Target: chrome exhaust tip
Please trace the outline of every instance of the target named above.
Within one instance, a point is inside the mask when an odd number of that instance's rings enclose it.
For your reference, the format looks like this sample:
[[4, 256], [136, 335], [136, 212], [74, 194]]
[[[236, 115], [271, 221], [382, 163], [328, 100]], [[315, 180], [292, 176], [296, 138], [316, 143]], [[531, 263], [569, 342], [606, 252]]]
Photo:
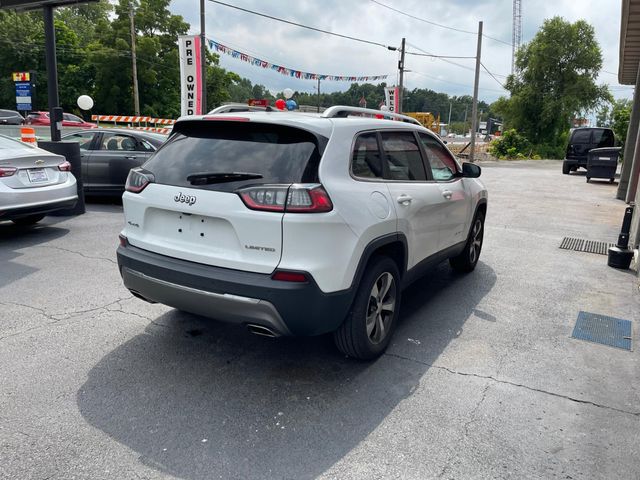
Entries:
[[269, 328], [261, 325], [253, 324], [247, 324], [247, 327], [250, 332], [257, 335], [273, 338], [281, 336]]

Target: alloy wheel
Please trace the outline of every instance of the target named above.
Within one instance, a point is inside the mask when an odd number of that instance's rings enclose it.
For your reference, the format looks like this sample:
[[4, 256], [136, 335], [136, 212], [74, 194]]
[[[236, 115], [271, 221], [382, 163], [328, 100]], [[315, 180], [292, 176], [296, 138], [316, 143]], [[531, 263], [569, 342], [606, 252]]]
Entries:
[[481, 250], [483, 237], [483, 224], [480, 218], [477, 218], [472, 231], [471, 240], [469, 248], [469, 258], [472, 264], [476, 262]]
[[384, 272], [377, 278], [372, 287], [369, 298], [366, 321], [366, 331], [370, 341], [374, 344], [378, 344], [384, 340], [388, 333], [391, 322], [394, 314], [396, 302], [396, 284], [393, 275], [388, 272]]

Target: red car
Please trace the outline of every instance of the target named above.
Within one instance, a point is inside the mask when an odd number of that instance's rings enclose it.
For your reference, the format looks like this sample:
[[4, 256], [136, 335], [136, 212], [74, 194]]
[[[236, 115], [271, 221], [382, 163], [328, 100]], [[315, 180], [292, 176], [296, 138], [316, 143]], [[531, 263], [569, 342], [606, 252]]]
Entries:
[[[96, 128], [97, 124], [86, 122], [79, 117], [68, 113], [63, 113], [63, 119], [62, 126], [65, 127], [88, 128]], [[49, 112], [41, 111], [30, 113], [25, 120], [25, 124], [32, 125], [50, 125]]]

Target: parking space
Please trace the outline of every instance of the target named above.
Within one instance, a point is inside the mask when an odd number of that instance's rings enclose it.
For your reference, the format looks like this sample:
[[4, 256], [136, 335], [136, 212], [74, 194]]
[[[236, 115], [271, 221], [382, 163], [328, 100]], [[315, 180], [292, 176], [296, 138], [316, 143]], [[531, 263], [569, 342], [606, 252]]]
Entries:
[[[640, 410], [638, 335], [640, 296], [635, 275], [606, 267], [606, 256], [558, 249], [563, 236], [615, 243], [626, 204], [614, 199], [616, 185], [594, 181], [588, 185], [581, 174], [561, 175], [559, 161], [484, 162], [482, 178], [490, 194], [484, 249], [477, 268], [470, 276], [454, 274], [445, 263], [405, 292], [401, 322], [387, 354], [371, 364], [340, 357], [327, 337], [271, 339], [253, 336], [240, 327], [221, 324], [133, 298], [122, 285], [115, 259], [117, 236], [122, 224], [122, 207], [116, 203], [92, 202], [83, 217], [48, 217], [35, 228], [21, 228], [0, 222], [0, 478], [98, 479], [321, 478], [639, 478]], [[580, 310], [632, 320], [634, 349], [630, 352], [569, 338]]]

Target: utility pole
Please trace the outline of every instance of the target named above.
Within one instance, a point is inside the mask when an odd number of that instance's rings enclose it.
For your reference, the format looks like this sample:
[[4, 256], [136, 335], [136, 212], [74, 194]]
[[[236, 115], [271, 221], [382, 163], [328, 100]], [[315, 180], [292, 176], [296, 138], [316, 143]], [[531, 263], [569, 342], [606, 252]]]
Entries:
[[59, 108], [59, 100], [57, 70], [56, 45], [56, 38], [54, 24], [54, 15], [53, 6], [47, 5], [43, 7], [43, 12], [45, 31], [45, 48], [48, 96], [48, 105], [50, 113], [50, 123], [51, 141], [58, 142], [61, 138], [61, 133], [59, 127], [61, 126], [62, 116], [61, 114], [59, 120], [56, 116], [57, 109], [61, 112]]
[[131, 0], [129, 4], [130, 8], [129, 13], [130, 21], [131, 43], [132, 66], [133, 80], [134, 111], [136, 116], [140, 116], [140, 107], [138, 85], [137, 71], [136, 48], [136, 34], [134, 22], [134, 4], [133, 0]]
[[475, 73], [474, 89], [472, 109], [470, 149], [469, 156], [469, 161], [474, 163], [476, 137], [476, 133], [478, 122], [478, 97], [479, 83], [481, 60], [482, 33], [483, 29], [483, 21], [479, 22], [478, 32], [477, 49]]
[[320, 97], [320, 78], [318, 75], [317, 86], [317, 113], [320, 113], [321, 102]]
[[201, 114], [205, 114], [208, 112], [207, 103], [206, 77], [207, 67], [206, 55], [207, 51], [205, 29], [205, 0], [200, 0], [200, 24], [201, 34], [200, 32], [201, 40], [201, 69], [202, 85], [201, 100], [202, 110]]
[[452, 112], [452, 102], [450, 102], [450, 106], [448, 118], [447, 129], [447, 133], [450, 133], [451, 114]]
[[403, 83], [404, 71], [405, 49], [405, 37], [402, 38], [401, 47], [400, 60], [398, 64], [399, 74], [399, 89], [396, 107], [396, 113], [402, 113], [403, 108]]

